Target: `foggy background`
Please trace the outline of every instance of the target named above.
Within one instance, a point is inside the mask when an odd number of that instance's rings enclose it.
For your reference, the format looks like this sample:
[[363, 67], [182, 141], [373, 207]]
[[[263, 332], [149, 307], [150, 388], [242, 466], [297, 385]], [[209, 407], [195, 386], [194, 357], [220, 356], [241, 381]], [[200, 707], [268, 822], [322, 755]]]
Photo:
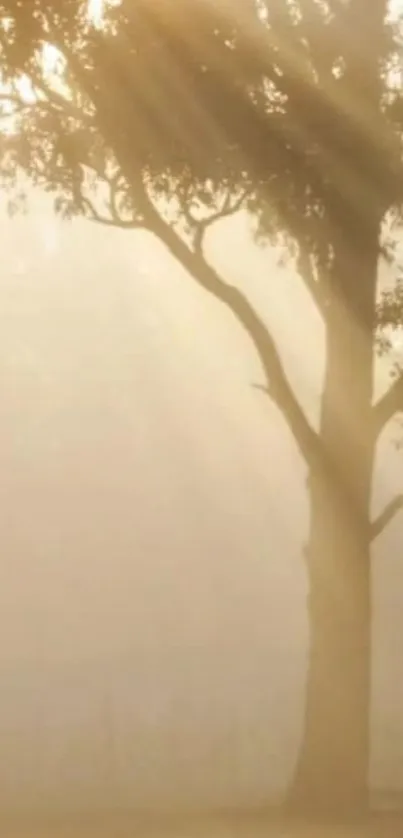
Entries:
[[[58, 807], [71, 811], [86, 808], [147, 808], [253, 806], [278, 796], [291, 778], [302, 727], [308, 638], [305, 577], [302, 551], [309, 525], [305, 467], [280, 413], [255, 386], [264, 380], [248, 338], [222, 307], [197, 287], [159, 243], [144, 233], [115, 231], [82, 222], [64, 223], [55, 219], [46, 201], [35, 197], [29, 216], [11, 220], [1, 211], [3, 252], [0, 285], [0, 628], [0, 808]], [[317, 421], [324, 357], [322, 324], [299, 279], [252, 243], [242, 216], [218, 227], [210, 239], [209, 255], [226, 276], [246, 287], [276, 335], [288, 373], [312, 422]], [[378, 789], [403, 789], [403, 518], [401, 514], [377, 542], [374, 552], [374, 670], [372, 783]], [[374, 515], [403, 485], [403, 455], [392, 446], [400, 431], [396, 424], [382, 437], [374, 486]], [[379, 390], [388, 382], [388, 371], [383, 361], [378, 370]]]

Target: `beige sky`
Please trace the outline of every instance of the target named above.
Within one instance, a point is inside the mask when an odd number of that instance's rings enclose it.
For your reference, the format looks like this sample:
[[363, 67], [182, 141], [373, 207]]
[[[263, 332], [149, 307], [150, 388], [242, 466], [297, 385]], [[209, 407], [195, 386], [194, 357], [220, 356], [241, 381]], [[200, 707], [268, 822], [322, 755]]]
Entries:
[[[289, 777], [298, 741], [307, 637], [304, 577], [300, 550], [309, 525], [303, 466], [279, 413], [251, 384], [262, 380], [252, 348], [226, 312], [199, 290], [158, 244], [140, 233], [127, 234], [80, 223], [64, 224], [54, 219], [44, 200], [36, 201], [30, 217], [1, 221], [4, 247], [0, 285], [0, 371], [1, 545], [0, 739], [3, 757], [0, 761], [0, 788], [4, 799], [46, 799], [70, 794], [72, 800], [99, 800], [105, 783], [118, 801], [167, 801], [177, 797], [204, 802], [255, 802]], [[291, 378], [307, 411], [315, 422], [323, 368], [323, 335], [320, 322], [297, 279], [252, 245], [241, 218], [224, 226], [210, 241], [211, 257], [235, 281], [244, 282], [273, 327]], [[375, 632], [374, 774], [381, 783], [403, 775], [403, 625], [402, 519], [395, 522], [377, 546], [375, 572], [376, 625]], [[374, 505], [378, 506], [402, 487], [402, 462], [385, 437], [377, 470]]]

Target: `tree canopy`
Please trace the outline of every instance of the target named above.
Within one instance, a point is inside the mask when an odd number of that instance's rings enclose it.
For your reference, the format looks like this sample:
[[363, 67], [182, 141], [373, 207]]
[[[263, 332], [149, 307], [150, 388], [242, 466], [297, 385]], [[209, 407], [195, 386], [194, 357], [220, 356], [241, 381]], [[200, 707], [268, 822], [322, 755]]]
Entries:
[[402, 197], [401, 138], [402, 97], [398, 83], [401, 59], [399, 19], [384, 19], [385, 2], [301, 0], [280, 3], [261, 0], [224, 0], [216, 5], [202, 0], [142, 0], [105, 3], [103, 25], [96, 27], [88, 15], [89, 3], [78, 0], [12, 0], [1, 4], [1, 73], [17, 97], [16, 78], [27, 77], [38, 101], [18, 110], [19, 133], [4, 143], [3, 172], [9, 179], [18, 166], [36, 181], [58, 193], [58, 205], [77, 213], [84, 210], [78, 191], [84, 175], [120, 168], [122, 181], [146, 181], [153, 193], [181, 196], [186, 207], [195, 196], [214, 203], [225, 189], [237, 195], [246, 188], [249, 208], [257, 215], [260, 234], [284, 233], [320, 267], [328, 265], [339, 220], [349, 214], [355, 238], [371, 217], [400, 207]]

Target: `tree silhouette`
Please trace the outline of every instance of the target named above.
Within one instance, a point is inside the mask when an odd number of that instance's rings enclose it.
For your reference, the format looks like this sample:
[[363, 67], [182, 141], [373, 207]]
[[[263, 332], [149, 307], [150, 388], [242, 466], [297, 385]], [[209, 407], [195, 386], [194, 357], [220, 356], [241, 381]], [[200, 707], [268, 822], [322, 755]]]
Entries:
[[[402, 142], [403, 103], [398, 82], [402, 69], [402, 25], [386, 0], [231, 0], [214, 4], [203, 0], [126, 0], [105, 3], [103, 25], [95, 26], [81, 0], [11, 0], [0, 4], [0, 63], [3, 79], [3, 123], [1, 172], [4, 185], [18, 198], [21, 172], [55, 195], [55, 208], [65, 216], [81, 214], [99, 223], [130, 229], [142, 227], [156, 235], [197, 282], [230, 310], [255, 345], [265, 378], [265, 389], [281, 412], [309, 469], [311, 524], [305, 554], [310, 590], [311, 651], [307, 685], [305, 729], [289, 803], [332, 811], [362, 807], [368, 804], [369, 724], [371, 668], [371, 544], [403, 505], [396, 497], [375, 522], [370, 519], [371, 486], [377, 440], [390, 419], [403, 409], [403, 377], [399, 371], [388, 392], [374, 405], [373, 376], [380, 329], [403, 324], [402, 285], [378, 298], [378, 266], [381, 258], [393, 262], [393, 234], [399, 227], [403, 193]], [[312, 428], [288, 382], [271, 333], [244, 293], [224, 280], [207, 261], [203, 244], [209, 226], [242, 206], [252, 215], [257, 236], [266, 242], [282, 238], [322, 316], [326, 329], [326, 366], [319, 431]]]

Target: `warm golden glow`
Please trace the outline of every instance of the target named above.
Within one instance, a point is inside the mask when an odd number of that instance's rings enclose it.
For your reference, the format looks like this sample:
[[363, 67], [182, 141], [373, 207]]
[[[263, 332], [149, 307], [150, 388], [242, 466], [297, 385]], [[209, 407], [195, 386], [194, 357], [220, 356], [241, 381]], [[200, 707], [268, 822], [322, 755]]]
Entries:
[[94, 26], [99, 27], [102, 25], [102, 21], [103, 17], [105, 4], [104, 0], [88, 0], [88, 15], [90, 19]]
[[[161, 241], [139, 229], [129, 233], [77, 219], [64, 225], [42, 195], [30, 194], [30, 216], [12, 221], [0, 215], [4, 251], [0, 291], [0, 452], [3, 482], [1, 620], [7, 641], [0, 645], [3, 688], [0, 705], [0, 801], [43, 793], [75, 804], [87, 794], [87, 805], [143, 805], [143, 798], [200, 796], [215, 801], [221, 794], [236, 805], [289, 782], [302, 727], [309, 645], [307, 597], [306, 546], [311, 501], [323, 554], [321, 591], [339, 616], [336, 627], [352, 624], [355, 592], [349, 575], [340, 573], [339, 556], [355, 547], [355, 533], [349, 538], [350, 514], [333, 514], [333, 495], [318, 493], [314, 465], [310, 484], [291, 418], [301, 412], [317, 431], [326, 356], [326, 319], [337, 315], [346, 339], [337, 350], [342, 372], [349, 371], [350, 355], [363, 358], [368, 341], [357, 319], [328, 293], [324, 317], [314, 303], [316, 277], [307, 289], [291, 265], [280, 268], [271, 248], [256, 248], [245, 213], [216, 224], [206, 244], [206, 262], [191, 275], [169, 248], [173, 233]], [[398, 529], [373, 547], [382, 560], [375, 565], [373, 636], [374, 773], [403, 785], [403, 671], [394, 637], [403, 606]], [[220, 126], [193, 94], [191, 79], [157, 49], [149, 78], [117, 26], [108, 43], [117, 78], [132, 80], [130, 62], [139, 69], [138, 99], [174, 124], [175, 109], [188, 112], [205, 133], [218, 134]], [[67, 72], [73, 37], [64, 40], [66, 57], [49, 43], [38, 58], [43, 83], [78, 107], [66, 109], [74, 147], [76, 114], [87, 107], [79, 73]], [[351, 468], [360, 467], [363, 426], [345, 376], [335, 373], [331, 388], [337, 422], [351, 445]], [[382, 471], [375, 469], [375, 511], [401, 487], [402, 473], [386, 428], [382, 444]], [[359, 209], [371, 199], [349, 161], [335, 159], [327, 148], [326, 165], [344, 198]], [[260, 360], [274, 357], [273, 380], [282, 366], [296, 399], [288, 420], [287, 409], [250, 385], [272, 383]], [[378, 124], [347, 91], [336, 95], [330, 79], [328, 100], [377, 136]], [[104, 33], [111, 0], [85, 0], [86, 34]], [[295, 77], [304, 72], [304, 62], [286, 34], [277, 35], [276, 48]], [[211, 288], [230, 288], [227, 308], [203, 291], [204, 270], [218, 272]], [[344, 683], [323, 670], [343, 720]], [[36, 102], [34, 85], [24, 75], [16, 87], [24, 105]], [[185, 20], [189, 44], [203, 59], [203, 34]], [[375, 394], [389, 386], [389, 359], [382, 358]], [[4, 105], [8, 128], [20, 125], [10, 103]], [[110, 65], [92, 70], [100, 89]], [[126, 104], [127, 89], [116, 83], [116, 98]], [[361, 269], [354, 254], [349, 264], [354, 278]], [[241, 4], [227, 4], [229, 15], [240, 15]], [[402, 10], [402, 0], [390, 0], [394, 15]], [[253, 307], [262, 322], [256, 331]]]

